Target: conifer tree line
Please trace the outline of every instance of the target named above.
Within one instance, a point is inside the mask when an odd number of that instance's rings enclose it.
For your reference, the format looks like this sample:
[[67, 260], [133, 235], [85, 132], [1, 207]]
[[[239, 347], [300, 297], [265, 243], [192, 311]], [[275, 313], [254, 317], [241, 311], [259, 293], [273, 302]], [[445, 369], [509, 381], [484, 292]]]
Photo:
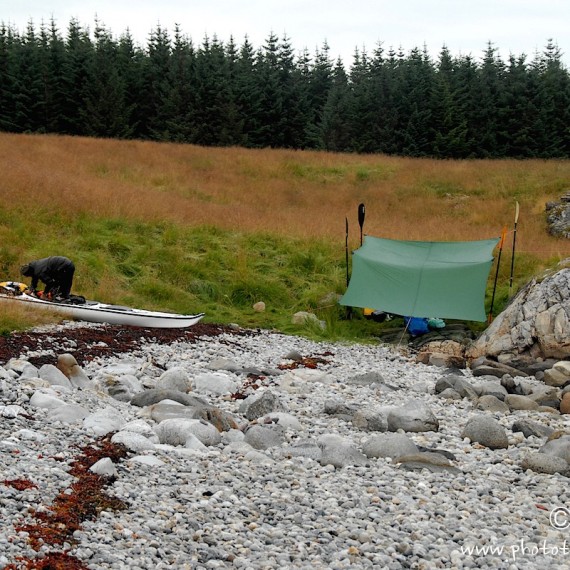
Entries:
[[526, 55], [511, 55], [505, 63], [490, 42], [478, 62], [471, 55], [453, 56], [445, 46], [434, 60], [425, 49], [385, 50], [380, 42], [371, 54], [356, 50], [348, 70], [340, 59], [333, 62], [327, 42], [311, 56], [305, 49], [296, 55], [289, 38], [270, 33], [263, 45], [256, 49], [246, 37], [241, 45], [206, 37], [198, 46], [176, 25], [171, 35], [160, 25], [150, 32], [146, 47], [137, 46], [128, 31], [117, 38], [96, 20], [93, 33], [72, 18], [64, 36], [53, 21], [37, 29], [31, 21], [21, 34], [10, 25], [0, 24], [0, 131], [23, 133], [52, 133], [112, 138], [181, 142], [201, 145], [315, 149], [343, 152], [382, 153], [416, 157], [459, 158], [545, 158], [570, 156], [570, 79], [558, 46], [549, 39], [543, 51], [528, 62]]

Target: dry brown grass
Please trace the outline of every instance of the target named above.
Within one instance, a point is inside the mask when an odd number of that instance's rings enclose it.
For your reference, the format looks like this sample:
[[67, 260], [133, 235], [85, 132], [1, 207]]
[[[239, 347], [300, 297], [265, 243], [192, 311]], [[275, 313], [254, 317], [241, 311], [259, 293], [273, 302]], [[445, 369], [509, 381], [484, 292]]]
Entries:
[[20, 330], [32, 326], [38, 326], [51, 324], [56, 320], [65, 318], [66, 316], [54, 310], [37, 310], [37, 307], [28, 306], [27, 304], [6, 300], [0, 300], [0, 309], [1, 313], [0, 326], [0, 334], [4, 334], [13, 330]]
[[170, 221], [191, 225], [207, 224], [244, 231], [266, 231], [301, 237], [324, 237], [344, 242], [345, 216], [350, 222], [351, 242], [356, 243], [359, 232], [356, 216], [358, 203], [365, 202], [367, 211], [365, 233], [388, 238], [420, 240], [470, 240], [499, 236], [505, 224], [512, 231], [515, 199], [521, 204], [516, 249], [543, 258], [570, 255], [570, 241], [550, 237], [545, 230], [545, 202], [559, 198], [562, 192], [570, 189], [570, 160], [443, 161], [282, 150], [250, 150], [238, 148], [204, 148], [195, 146], [54, 136], [17, 135], [0, 133], [0, 206], [8, 211], [15, 205], [23, 207], [33, 215], [41, 209], [152, 221]]

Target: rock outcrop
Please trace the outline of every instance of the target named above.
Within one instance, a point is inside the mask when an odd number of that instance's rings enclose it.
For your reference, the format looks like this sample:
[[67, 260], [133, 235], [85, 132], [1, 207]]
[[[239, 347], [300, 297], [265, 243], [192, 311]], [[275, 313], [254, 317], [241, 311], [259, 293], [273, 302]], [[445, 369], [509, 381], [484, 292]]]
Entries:
[[546, 204], [548, 230], [551, 235], [558, 237], [562, 237], [570, 239], [570, 190], [561, 199], [559, 202], [550, 202]]
[[540, 280], [534, 279], [516, 295], [508, 306], [493, 322], [478, 339], [471, 343], [466, 352], [468, 360], [484, 357], [496, 358], [502, 355], [509, 355], [514, 358], [519, 357], [529, 357], [535, 360], [552, 358], [561, 360], [570, 359], [570, 258], [562, 262], [559, 270], [546, 275]]

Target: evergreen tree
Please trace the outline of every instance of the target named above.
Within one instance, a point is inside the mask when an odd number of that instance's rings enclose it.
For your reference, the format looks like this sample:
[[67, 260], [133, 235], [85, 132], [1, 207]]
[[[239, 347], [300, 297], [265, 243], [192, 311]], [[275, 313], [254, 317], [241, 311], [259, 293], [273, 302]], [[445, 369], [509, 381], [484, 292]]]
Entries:
[[330, 49], [328, 44], [325, 40], [321, 49], [316, 51], [313, 65], [309, 77], [309, 81], [307, 87], [307, 99], [310, 112], [307, 121], [307, 140], [310, 147], [317, 148], [322, 145], [320, 138], [320, 126], [323, 119], [324, 109], [328, 99], [329, 93], [333, 84], [333, 63], [330, 57]]
[[256, 84], [259, 103], [257, 108], [256, 125], [256, 130], [250, 133], [250, 141], [254, 146], [278, 148], [283, 146], [282, 118], [283, 114], [283, 94], [281, 90], [281, 85], [279, 51], [279, 42], [277, 36], [271, 33], [262, 49], [258, 51], [256, 58]]
[[170, 88], [166, 98], [165, 106], [167, 118], [160, 138], [180, 142], [192, 142], [195, 128], [196, 104], [196, 56], [192, 42], [182, 34], [180, 27], [176, 24], [174, 34], [174, 40], [169, 63], [169, 80]]
[[25, 35], [20, 41], [13, 44], [14, 70], [14, 116], [13, 120], [18, 132], [37, 132], [42, 130], [43, 122], [43, 91], [40, 52], [40, 43], [35, 31], [33, 22], [29, 21]]
[[397, 67], [398, 95], [396, 102], [398, 118], [397, 135], [397, 143], [403, 154], [409, 156], [427, 156], [433, 152], [432, 139], [432, 123], [430, 103], [432, 99], [432, 92], [434, 81], [434, 73], [433, 66], [425, 49], [422, 53], [418, 48], [414, 48], [407, 58], [398, 58], [400, 63]]
[[352, 105], [352, 93], [348, 82], [348, 78], [341, 60], [339, 59], [333, 70], [333, 82], [323, 109], [322, 118], [319, 127], [319, 147], [328, 151], [341, 152], [351, 150], [353, 132], [352, 134], [351, 122], [353, 110]]
[[474, 128], [474, 143], [477, 148], [477, 156], [495, 158], [503, 155], [506, 144], [506, 133], [504, 129], [505, 111], [505, 97], [502, 89], [504, 73], [504, 64], [496, 54], [497, 50], [489, 41], [487, 49], [484, 54], [483, 63], [478, 72], [477, 91], [477, 103], [473, 109], [472, 117]]
[[196, 77], [197, 83], [193, 143], [211, 146], [226, 146], [232, 143], [235, 138], [235, 126], [237, 122], [237, 111], [230, 85], [229, 67], [227, 63], [223, 44], [215, 37], [210, 42], [207, 36], [197, 54], [196, 65]]
[[84, 106], [81, 112], [86, 135], [111, 138], [127, 138], [131, 133], [129, 118], [129, 111], [125, 105], [125, 85], [122, 77], [119, 72], [118, 59], [118, 47], [110, 32], [97, 22], [94, 33], [95, 41], [95, 53], [88, 70], [88, 76], [84, 99]]
[[432, 112], [431, 127], [433, 131], [432, 137], [433, 141], [433, 155], [440, 158], [462, 158], [468, 155], [466, 142], [467, 130], [465, 117], [461, 112], [458, 104], [457, 83], [454, 71], [455, 65], [448, 49], [444, 46], [440, 54], [434, 82], [431, 105]]
[[399, 89], [398, 69], [401, 62], [392, 48], [386, 56], [382, 44], [378, 43], [368, 64], [370, 70], [369, 99], [369, 121], [371, 129], [368, 136], [369, 142], [365, 145], [373, 152], [381, 152], [391, 154], [399, 152], [400, 148], [398, 138], [398, 125], [400, 118], [397, 101], [400, 96]]
[[16, 100], [17, 96], [16, 67], [16, 63], [15, 54], [17, 41], [17, 33], [11, 28], [2, 23], [0, 26], [0, 131], [18, 131], [17, 126], [14, 121]]
[[480, 104], [479, 97], [479, 82], [477, 66], [471, 56], [467, 55], [456, 59], [455, 64], [455, 86], [456, 84], [455, 97], [458, 114], [462, 121], [461, 128], [464, 133], [465, 147], [465, 158], [481, 157], [481, 150], [479, 147], [477, 139], [478, 133], [478, 113], [477, 108]]
[[525, 56], [516, 57], [511, 54], [505, 75], [505, 84], [504, 88], [506, 108], [505, 130], [507, 142], [503, 155], [519, 158], [529, 158], [536, 155], [536, 142], [533, 138], [533, 127], [538, 118], [538, 110], [535, 105], [532, 85], [525, 61]]
[[407, 120], [407, 111], [400, 105], [404, 90], [403, 85], [403, 66], [406, 58], [401, 50], [397, 52], [391, 47], [385, 56], [381, 45], [378, 45], [369, 64], [372, 80], [370, 87], [370, 95], [373, 106], [370, 122], [373, 127], [368, 143], [368, 152], [384, 152], [390, 154], [401, 154], [403, 147], [403, 134]]
[[250, 147], [257, 145], [256, 138], [260, 128], [260, 124], [261, 108], [258, 90], [258, 70], [256, 60], [256, 55], [253, 47], [246, 36], [243, 43], [240, 48], [237, 60], [235, 62], [234, 96], [236, 105], [236, 109], [241, 125], [241, 139], [244, 145]]
[[239, 73], [240, 69], [239, 64], [239, 50], [232, 35], [225, 47], [225, 59], [228, 87], [231, 94], [231, 104], [228, 110], [227, 144], [234, 146], [244, 146], [247, 139], [244, 130], [245, 120], [242, 114], [239, 100], [240, 84]]
[[40, 54], [41, 76], [43, 87], [42, 109], [43, 119], [40, 131], [57, 133], [62, 131], [63, 102], [65, 95], [64, 73], [66, 56], [65, 45], [58, 31], [55, 21], [52, 18], [49, 31], [42, 25], [40, 32]]
[[143, 89], [143, 71], [145, 59], [145, 55], [142, 49], [135, 44], [128, 28], [120, 37], [116, 53], [118, 72], [124, 86], [123, 93], [123, 102], [125, 110], [125, 115], [128, 119], [129, 124], [128, 129], [130, 134], [129, 138], [141, 138], [142, 135], [140, 129], [143, 120], [140, 110], [140, 95]]
[[65, 45], [66, 49], [66, 55], [63, 65], [61, 110], [60, 124], [61, 134], [84, 135], [86, 131], [83, 120], [84, 116], [84, 104], [92, 61], [94, 57], [94, 47], [87, 31], [81, 27], [77, 20], [73, 19], [69, 23]]
[[561, 62], [561, 53], [559, 49], [550, 39], [542, 56], [535, 65], [540, 76], [539, 89], [537, 95], [538, 101], [539, 117], [537, 123], [541, 132], [545, 134], [542, 140], [540, 155], [546, 158], [569, 156], [570, 152], [570, 79]]
[[168, 124], [173, 118], [171, 114], [172, 108], [169, 98], [172, 87], [170, 69], [171, 42], [167, 31], [159, 25], [151, 32], [148, 44], [148, 53], [142, 68], [142, 86], [137, 113], [138, 131], [142, 137], [158, 140], [168, 140]]
[[289, 38], [285, 36], [282, 40], [279, 51], [280, 79], [280, 88], [283, 104], [280, 128], [282, 132], [282, 146], [286, 148], [302, 148], [306, 147], [305, 126], [309, 112], [309, 104], [307, 90], [308, 86], [305, 77], [295, 64], [292, 47]]
[[350, 132], [352, 136], [351, 141], [347, 148], [359, 152], [376, 152], [384, 142], [381, 132], [383, 128], [383, 114], [389, 111], [381, 93], [382, 88], [380, 75], [382, 71], [383, 53], [380, 45], [376, 51], [374, 63], [370, 62], [366, 52], [362, 52], [357, 48], [353, 56], [353, 61], [349, 77], [351, 92], [351, 105], [349, 109]]

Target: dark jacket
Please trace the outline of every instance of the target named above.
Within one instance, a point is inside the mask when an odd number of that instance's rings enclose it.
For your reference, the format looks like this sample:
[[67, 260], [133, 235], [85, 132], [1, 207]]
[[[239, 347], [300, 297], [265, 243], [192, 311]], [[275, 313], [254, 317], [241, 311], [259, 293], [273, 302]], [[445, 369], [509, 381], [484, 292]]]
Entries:
[[66, 257], [62, 256], [53, 256], [30, 262], [27, 266], [23, 266], [21, 271], [23, 275], [31, 277], [31, 290], [37, 289], [38, 281], [42, 281], [45, 285], [45, 291], [46, 293], [55, 288], [65, 284], [71, 286], [71, 283], [75, 269], [74, 263]]

